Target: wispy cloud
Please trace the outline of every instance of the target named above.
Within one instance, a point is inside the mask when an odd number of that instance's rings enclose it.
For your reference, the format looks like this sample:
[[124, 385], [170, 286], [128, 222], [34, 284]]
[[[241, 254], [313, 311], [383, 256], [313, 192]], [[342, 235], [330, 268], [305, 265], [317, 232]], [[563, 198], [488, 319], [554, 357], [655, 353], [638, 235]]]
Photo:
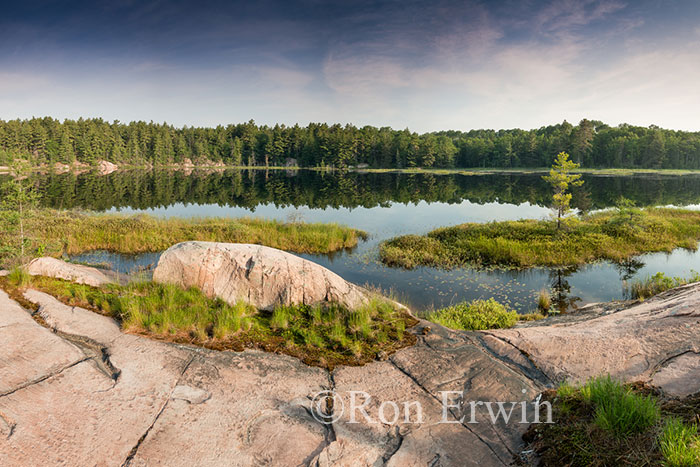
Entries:
[[449, 128], [536, 126], [566, 119], [599, 118], [616, 122], [635, 119], [684, 128], [700, 126], [696, 85], [700, 78], [700, 9], [688, 3], [669, 12], [656, 0], [540, 0], [499, 2], [438, 0], [429, 4], [416, 0], [376, 2], [298, 1], [227, 2], [212, 0], [194, 8], [188, 3], [123, 0], [88, 9], [73, 6], [36, 13], [15, 3], [0, 18], [0, 118], [48, 114], [75, 117], [82, 113], [126, 120], [131, 118], [192, 124], [216, 124], [253, 118], [263, 123], [321, 120], [406, 127], [422, 131]]

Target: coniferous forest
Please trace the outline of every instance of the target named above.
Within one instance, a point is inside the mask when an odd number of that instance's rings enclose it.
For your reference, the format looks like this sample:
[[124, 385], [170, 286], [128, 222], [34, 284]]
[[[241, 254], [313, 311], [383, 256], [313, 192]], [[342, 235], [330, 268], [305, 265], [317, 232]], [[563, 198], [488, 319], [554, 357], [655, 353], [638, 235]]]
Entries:
[[271, 127], [250, 122], [213, 128], [183, 127], [138, 121], [125, 124], [118, 121], [110, 123], [98, 118], [61, 121], [47, 117], [25, 120], [0, 121], [0, 165], [5, 165], [15, 158], [27, 158], [37, 165], [79, 162], [89, 164], [102, 160], [128, 165], [161, 165], [180, 164], [187, 160], [197, 163], [221, 163], [232, 166], [256, 166], [345, 167], [365, 164], [374, 168], [509, 168], [550, 166], [554, 155], [562, 151], [568, 152], [574, 161], [588, 168], [700, 169], [700, 133], [669, 130], [654, 126], [642, 127], [625, 124], [613, 127], [599, 121], [583, 120], [575, 126], [567, 122], [535, 129], [448, 131], [420, 134], [407, 130], [312, 123], [305, 127], [278, 125]]

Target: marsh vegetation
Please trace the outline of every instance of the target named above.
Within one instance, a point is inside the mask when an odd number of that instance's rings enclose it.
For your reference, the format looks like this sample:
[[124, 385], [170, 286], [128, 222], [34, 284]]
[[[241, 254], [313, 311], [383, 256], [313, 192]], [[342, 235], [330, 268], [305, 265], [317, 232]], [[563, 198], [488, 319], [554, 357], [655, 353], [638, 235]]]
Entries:
[[388, 354], [415, 342], [415, 336], [406, 331], [418, 322], [392, 302], [376, 294], [366, 304], [354, 310], [335, 304], [310, 306], [306, 305], [278, 306], [272, 311], [258, 310], [243, 301], [231, 305], [219, 299], [206, 297], [198, 288], [183, 289], [177, 286], [150, 282], [137, 282], [126, 285], [111, 285], [95, 287], [39, 276], [30, 276], [17, 267], [7, 278], [0, 278], [0, 286], [22, 302], [21, 292], [29, 287], [43, 291], [71, 306], [79, 306], [115, 318], [125, 331], [167, 341], [196, 345], [219, 350], [240, 350], [252, 348], [288, 354], [299, 358], [307, 364], [331, 368], [337, 365], [359, 365], [374, 360], [380, 352]]
[[381, 259], [385, 264], [411, 268], [419, 266], [450, 268], [468, 265], [519, 268], [527, 268], [539, 266], [576, 266], [603, 260], [619, 263], [641, 254], [652, 252], [669, 252], [676, 248], [695, 250], [700, 239], [700, 212], [674, 208], [649, 208], [645, 209], [624, 209], [600, 212], [580, 217], [567, 218], [565, 226], [557, 229], [557, 220], [527, 220], [492, 222], [483, 224], [469, 223], [456, 226], [436, 229], [425, 235], [407, 235], [394, 238], [383, 243], [380, 248]]
[[[146, 215], [101, 214], [71, 210], [36, 209], [25, 213], [23, 228], [25, 234], [21, 244], [30, 256], [52, 256], [71, 255], [93, 250], [105, 250], [118, 253], [131, 254], [162, 251], [179, 242], [191, 240], [259, 244], [297, 253], [329, 253], [355, 247], [359, 240], [366, 238], [366, 232], [331, 223], [326, 224], [297, 222], [285, 222], [255, 218], [228, 219], [222, 218], [162, 218]], [[20, 243], [17, 238], [15, 221], [11, 215], [0, 211], [0, 265], [8, 266], [20, 258]]]

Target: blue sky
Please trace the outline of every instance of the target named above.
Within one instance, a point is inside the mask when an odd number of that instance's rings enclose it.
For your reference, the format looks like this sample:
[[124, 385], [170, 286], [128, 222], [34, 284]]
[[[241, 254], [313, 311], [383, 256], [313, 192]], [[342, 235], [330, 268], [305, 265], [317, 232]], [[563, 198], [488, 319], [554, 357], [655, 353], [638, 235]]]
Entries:
[[700, 1], [690, 0], [431, 1], [265, 1], [253, 2], [219, 1], [180, 2], [119, 0], [107, 2], [17, 2], [4, 6], [0, 20], [0, 119], [49, 115], [59, 118], [100, 116], [106, 119], [167, 121], [176, 125], [208, 126], [254, 120], [265, 124], [319, 121], [410, 128], [420, 132], [447, 129], [534, 127], [587, 117], [612, 123], [652, 124], [679, 129], [700, 130]]

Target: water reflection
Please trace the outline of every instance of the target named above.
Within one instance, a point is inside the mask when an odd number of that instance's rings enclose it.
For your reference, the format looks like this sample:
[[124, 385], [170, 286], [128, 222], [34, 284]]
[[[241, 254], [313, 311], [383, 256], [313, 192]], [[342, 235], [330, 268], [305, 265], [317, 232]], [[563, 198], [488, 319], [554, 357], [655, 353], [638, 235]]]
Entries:
[[[372, 236], [352, 251], [329, 256], [303, 255], [352, 281], [395, 291], [402, 300], [417, 310], [444, 306], [464, 300], [493, 297], [522, 311], [534, 311], [538, 292], [543, 289], [551, 290], [552, 301], [557, 309], [567, 309], [589, 303], [623, 298], [623, 282], [660, 272], [672, 275], [686, 275], [700, 264], [699, 253], [683, 250], [647, 255], [619, 264], [598, 263], [575, 269], [535, 269], [520, 271], [459, 269], [447, 271], [430, 268], [419, 268], [411, 271], [389, 268], [377, 262], [378, 242], [391, 237], [410, 233], [421, 234], [438, 227], [470, 222], [484, 222], [524, 218], [542, 218], [548, 215], [549, 189], [538, 174], [496, 175], [440, 175], [424, 174], [257, 171], [226, 170], [218, 172], [173, 172], [151, 171], [117, 172], [105, 177], [90, 175], [49, 175], [38, 178], [37, 182], [47, 194], [43, 201], [45, 205], [60, 208], [76, 207], [104, 211], [146, 212], [164, 216], [218, 216], [229, 217], [256, 216], [286, 221], [337, 222], [365, 230]], [[597, 177], [586, 175], [583, 189], [574, 194], [575, 206], [583, 211], [611, 207], [621, 196], [633, 200], [638, 206], [700, 204], [700, 177], [691, 176]], [[124, 273], [157, 261], [157, 255], [130, 258], [101, 253], [79, 258], [85, 261], [110, 262]]]

